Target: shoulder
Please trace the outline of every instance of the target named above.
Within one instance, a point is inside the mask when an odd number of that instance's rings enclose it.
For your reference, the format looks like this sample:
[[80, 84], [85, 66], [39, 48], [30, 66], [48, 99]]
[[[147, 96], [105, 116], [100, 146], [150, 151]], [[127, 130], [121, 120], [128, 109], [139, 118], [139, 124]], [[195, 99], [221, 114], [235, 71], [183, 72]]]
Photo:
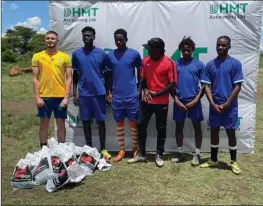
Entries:
[[174, 61], [167, 56], [164, 56], [163, 60], [163, 64], [164, 66], [168, 66], [169, 67], [174, 65], [176, 63]]
[[106, 53], [103, 49], [95, 47], [93, 51], [94, 52], [99, 53], [103, 55], [106, 55]]
[[140, 56], [140, 54], [137, 50], [130, 48], [128, 48], [129, 53], [133, 54], [135, 56]]
[[241, 65], [241, 62], [237, 59], [231, 56], [230, 55], [228, 60], [234, 65]]
[[59, 52], [59, 56], [62, 57], [66, 58], [70, 58], [68, 54], [64, 52], [60, 51]]
[[203, 68], [205, 65], [202, 61], [196, 59], [192, 59], [194, 60], [191, 62], [199, 67]]
[[213, 66], [215, 64], [216, 58], [211, 60], [205, 65], [208, 66]]
[[81, 48], [77, 48], [79, 49], [75, 49], [72, 53], [72, 55], [73, 55], [83, 52], [83, 49]]
[[150, 57], [148, 56], [146, 57], [144, 57], [143, 60], [143, 64], [148, 63], [150, 61]]
[[39, 56], [43, 56], [45, 54], [45, 50], [38, 52], [34, 54], [33, 53], [33, 58], [38, 58]]

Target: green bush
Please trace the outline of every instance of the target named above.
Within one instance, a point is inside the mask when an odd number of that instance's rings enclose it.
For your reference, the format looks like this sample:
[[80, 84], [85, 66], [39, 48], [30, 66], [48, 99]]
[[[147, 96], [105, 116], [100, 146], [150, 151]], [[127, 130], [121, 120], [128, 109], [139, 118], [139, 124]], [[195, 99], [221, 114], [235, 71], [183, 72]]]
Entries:
[[5, 62], [16, 62], [17, 54], [9, 50], [7, 50], [3, 52], [2, 55], [2, 61]]

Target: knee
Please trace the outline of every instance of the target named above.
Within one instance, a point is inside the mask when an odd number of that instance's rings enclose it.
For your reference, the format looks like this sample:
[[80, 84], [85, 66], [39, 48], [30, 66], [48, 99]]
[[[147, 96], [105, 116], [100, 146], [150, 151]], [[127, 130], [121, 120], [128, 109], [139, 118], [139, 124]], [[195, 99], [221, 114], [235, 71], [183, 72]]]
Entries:
[[156, 127], [157, 132], [160, 133], [166, 133], [166, 125], [160, 125]]
[[105, 128], [105, 121], [97, 121], [97, 124], [100, 126], [104, 126]]

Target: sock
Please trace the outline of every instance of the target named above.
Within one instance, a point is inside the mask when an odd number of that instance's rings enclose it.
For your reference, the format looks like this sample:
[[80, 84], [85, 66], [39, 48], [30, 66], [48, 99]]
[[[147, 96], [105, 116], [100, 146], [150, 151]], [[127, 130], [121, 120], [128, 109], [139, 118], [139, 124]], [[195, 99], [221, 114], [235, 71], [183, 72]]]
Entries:
[[211, 143], [211, 160], [215, 162], [217, 162], [217, 157], [218, 149], [218, 145], [212, 145]]
[[129, 122], [131, 129], [132, 143], [133, 147], [133, 151], [137, 150], [138, 144], [138, 134], [137, 127], [137, 123], [132, 121], [129, 121]]
[[124, 129], [124, 120], [121, 120], [123, 121], [117, 122], [117, 134], [119, 145], [120, 150], [124, 150], [124, 134], [125, 136]]
[[200, 155], [200, 149], [196, 148], [196, 154], [199, 155]]
[[99, 129], [99, 135], [100, 145], [100, 149], [101, 151], [105, 149], [106, 134], [106, 130], [105, 121], [98, 121]]
[[230, 145], [229, 148], [231, 161], [235, 161], [234, 162], [236, 161], [237, 147], [238, 146], [231, 147]]
[[178, 152], [181, 153], [183, 152], [182, 147], [178, 147]]
[[43, 146], [47, 146], [47, 143], [40, 143], [40, 145], [41, 149]]

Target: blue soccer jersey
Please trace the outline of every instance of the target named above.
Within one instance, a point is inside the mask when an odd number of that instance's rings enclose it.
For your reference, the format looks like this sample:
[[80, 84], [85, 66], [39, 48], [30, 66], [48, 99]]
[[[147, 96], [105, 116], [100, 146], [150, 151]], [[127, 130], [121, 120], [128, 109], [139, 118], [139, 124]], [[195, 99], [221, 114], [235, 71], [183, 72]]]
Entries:
[[178, 77], [176, 92], [176, 94], [179, 100], [184, 102], [188, 102], [194, 99], [198, 94], [200, 90], [200, 88], [199, 84], [205, 68], [204, 64], [200, 61], [192, 58], [191, 60], [185, 60], [182, 58], [176, 62], [177, 73]]
[[[204, 74], [202, 77], [201, 82], [212, 85], [211, 86], [211, 90], [214, 102], [219, 105], [223, 104], [227, 101], [233, 90], [235, 84], [239, 83], [244, 81], [242, 70], [242, 66], [239, 60], [236, 59], [230, 56], [228, 56], [224, 61], [220, 60], [217, 58], [207, 63]], [[237, 106], [237, 98], [235, 98], [232, 103], [233, 106]]]
[[105, 87], [105, 82], [103, 72], [107, 71], [106, 67], [107, 63], [107, 54], [101, 49], [95, 47], [90, 51], [86, 50], [85, 48], [81, 48], [74, 51], [72, 55], [72, 64], [73, 70], [77, 70], [79, 74], [78, 88], [79, 96], [84, 96], [82, 97], [89, 96], [104, 95], [106, 94]]
[[108, 53], [108, 58], [109, 62], [108, 66], [110, 71], [112, 71], [113, 82], [112, 91], [114, 97], [133, 97], [138, 95], [138, 92], [136, 78], [135, 68], [140, 69], [140, 68], [142, 64], [142, 60], [140, 55], [137, 51], [133, 49], [127, 48], [126, 50], [122, 51], [118, 49], [116, 49]]

